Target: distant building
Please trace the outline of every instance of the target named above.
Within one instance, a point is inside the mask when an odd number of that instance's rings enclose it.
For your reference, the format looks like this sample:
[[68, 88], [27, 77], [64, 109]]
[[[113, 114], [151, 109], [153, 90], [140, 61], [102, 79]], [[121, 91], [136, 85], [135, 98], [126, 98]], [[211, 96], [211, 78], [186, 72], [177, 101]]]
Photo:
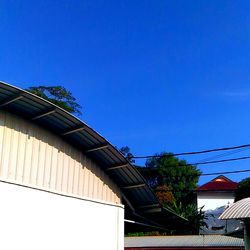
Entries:
[[208, 227], [203, 227], [200, 231], [201, 234], [223, 234], [241, 227], [240, 221], [232, 220], [223, 221], [218, 219], [219, 217], [225, 210], [230, 204], [234, 203], [236, 188], [237, 190], [238, 183], [234, 182], [228, 178], [222, 175], [221, 175], [206, 183], [197, 189], [197, 200], [198, 208], [202, 208], [206, 215], [205, 223], [206, 222]]
[[209, 210], [213, 210], [223, 206], [226, 206], [233, 203], [234, 202], [235, 194], [236, 188], [237, 190], [238, 183], [234, 182], [228, 178], [222, 175], [221, 175], [206, 183], [198, 188], [197, 189], [197, 200], [198, 206], [199, 208], [204, 206], [205, 211]]

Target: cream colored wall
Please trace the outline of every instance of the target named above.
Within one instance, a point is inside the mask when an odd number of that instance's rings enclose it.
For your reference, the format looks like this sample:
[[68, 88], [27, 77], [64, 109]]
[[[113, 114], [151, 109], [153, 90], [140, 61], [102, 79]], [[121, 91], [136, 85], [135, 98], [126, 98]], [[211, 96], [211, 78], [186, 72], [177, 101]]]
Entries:
[[4, 180], [8, 180], [26, 185], [34, 186], [42, 189], [51, 190], [54, 192], [64, 193], [77, 196], [100, 200], [113, 203], [120, 204], [120, 190], [101, 169], [93, 161], [88, 158], [81, 152], [64, 141], [59, 137], [46, 130], [19, 117], [4, 111], [0, 111], [0, 178]]

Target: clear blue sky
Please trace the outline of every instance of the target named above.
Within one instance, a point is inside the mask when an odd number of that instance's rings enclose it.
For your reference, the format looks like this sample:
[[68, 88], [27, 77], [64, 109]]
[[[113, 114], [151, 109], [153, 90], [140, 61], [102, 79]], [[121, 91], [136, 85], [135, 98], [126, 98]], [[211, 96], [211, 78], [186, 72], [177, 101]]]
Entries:
[[[34, 85], [62, 85], [69, 89], [83, 107], [83, 114], [81, 118], [113, 144], [119, 146], [128, 145], [134, 155], [149, 155], [163, 151], [173, 152], [192, 151], [250, 143], [250, 14], [250, 1], [188, 0], [129, 1], [89, 0], [0, 0], [0, 80], [24, 88]], [[250, 160], [233, 163], [211, 165], [200, 168], [205, 172], [212, 172], [250, 169]], [[227, 175], [237, 182], [249, 174]], [[250, 149], [227, 157], [250, 156]], [[190, 162], [195, 162], [209, 155], [184, 158]], [[200, 184], [216, 176], [202, 178]]]

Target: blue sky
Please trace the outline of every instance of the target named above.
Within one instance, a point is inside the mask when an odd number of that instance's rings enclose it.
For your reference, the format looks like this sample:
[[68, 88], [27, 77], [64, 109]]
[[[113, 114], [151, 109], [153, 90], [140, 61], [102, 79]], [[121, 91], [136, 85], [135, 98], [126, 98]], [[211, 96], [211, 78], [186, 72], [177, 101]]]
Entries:
[[[117, 147], [128, 145], [134, 155], [151, 155], [161, 151], [175, 152], [192, 151], [250, 143], [249, 133], [250, 123], [249, 113], [250, 99], [250, 1], [205, 1], [167, 0], [149, 1], [53, 0], [32, 1], [24, 0], [0, 0], [0, 30], [1, 34], [0, 47], [0, 80], [24, 88], [35, 85], [62, 85], [69, 89], [83, 107], [82, 119]], [[203, 172], [212, 172], [250, 169], [250, 160], [231, 163], [200, 167]], [[200, 155], [195, 157], [184, 157], [190, 162], [196, 162], [209, 156]], [[236, 181], [248, 176], [247, 173], [227, 176]], [[249, 149], [228, 157], [250, 156]], [[200, 184], [216, 176], [201, 179]]]

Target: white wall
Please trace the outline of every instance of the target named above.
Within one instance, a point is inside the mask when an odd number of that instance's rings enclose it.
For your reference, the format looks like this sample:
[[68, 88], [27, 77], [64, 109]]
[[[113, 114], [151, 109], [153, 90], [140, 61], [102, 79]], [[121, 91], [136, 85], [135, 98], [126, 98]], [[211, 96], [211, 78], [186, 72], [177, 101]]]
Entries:
[[208, 199], [198, 199], [198, 206], [199, 208], [203, 206], [204, 205], [205, 205], [203, 210], [213, 210], [219, 207], [220, 207], [231, 204], [234, 202], [234, 199], [230, 199], [226, 198], [226, 199], [221, 198], [217, 199], [212, 199], [206, 198]]
[[124, 210], [122, 206], [101, 203], [68, 197], [12, 184], [6, 183], [0, 181], [0, 221], [1, 249], [8, 250], [41, 250], [81, 250], [87, 249], [94, 250], [124, 250], [123, 242], [124, 234]]
[[210, 192], [212, 193], [197, 194], [197, 202], [198, 208], [204, 206], [203, 210], [207, 211], [208, 210], [213, 210], [217, 208], [231, 204], [234, 202], [234, 194], [232, 193], [214, 193]]

